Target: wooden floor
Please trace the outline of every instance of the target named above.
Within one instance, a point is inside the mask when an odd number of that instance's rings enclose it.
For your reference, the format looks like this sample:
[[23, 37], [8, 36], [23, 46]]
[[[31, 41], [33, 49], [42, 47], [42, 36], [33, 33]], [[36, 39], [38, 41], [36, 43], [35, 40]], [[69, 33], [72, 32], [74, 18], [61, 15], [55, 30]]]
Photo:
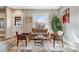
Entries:
[[[6, 42], [8, 50], [5, 52], [75, 52], [79, 51], [79, 50], [76, 50], [69, 47], [68, 44], [64, 42], [64, 47], [62, 47], [60, 42], [56, 42], [55, 48], [53, 48], [53, 43], [49, 41], [44, 41], [43, 46], [41, 44], [37, 43], [35, 44], [33, 40], [32, 40], [28, 43], [27, 48], [24, 41], [20, 41], [18, 48], [16, 45], [16, 37], [12, 37], [12, 38], [4, 40], [4, 42]], [[2, 42], [2, 41], [1, 40], [1, 42]]]

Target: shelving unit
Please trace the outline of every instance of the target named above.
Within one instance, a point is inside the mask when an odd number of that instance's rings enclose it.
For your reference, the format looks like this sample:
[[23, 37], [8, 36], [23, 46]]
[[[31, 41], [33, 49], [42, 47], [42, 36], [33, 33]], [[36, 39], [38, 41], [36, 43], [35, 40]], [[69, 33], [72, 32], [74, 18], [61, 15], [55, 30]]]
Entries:
[[5, 37], [5, 31], [4, 30], [0, 30], [0, 40], [3, 40]]
[[4, 18], [0, 18], [0, 40], [3, 40], [5, 37], [5, 27], [4, 22], [5, 24]]
[[6, 28], [5, 24], [7, 24], [5, 22], [6, 18], [5, 20], [6, 16], [6, 9], [4, 8], [2, 9], [0, 9], [0, 41], [5, 39], [5, 26]]

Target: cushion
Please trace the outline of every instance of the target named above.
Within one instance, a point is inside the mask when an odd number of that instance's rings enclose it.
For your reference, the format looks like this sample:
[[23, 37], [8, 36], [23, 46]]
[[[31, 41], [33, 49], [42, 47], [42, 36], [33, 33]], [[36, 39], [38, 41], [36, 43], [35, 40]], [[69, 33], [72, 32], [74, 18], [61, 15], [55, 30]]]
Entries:
[[58, 35], [61, 36], [63, 35], [63, 31], [58, 31]]

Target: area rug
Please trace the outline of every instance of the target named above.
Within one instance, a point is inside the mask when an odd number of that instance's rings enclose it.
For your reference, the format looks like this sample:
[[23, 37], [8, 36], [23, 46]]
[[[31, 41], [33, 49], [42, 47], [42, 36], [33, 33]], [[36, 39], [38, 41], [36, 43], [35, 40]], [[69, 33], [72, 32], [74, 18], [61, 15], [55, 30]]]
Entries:
[[48, 50], [44, 48], [35, 48], [31, 49], [21, 49], [20, 52], [48, 52]]
[[49, 50], [51, 51], [47, 50], [38, 50], [40, 49], [36, 50], [27, 50], [23, 49], [19, 52], [63, 52], [65, 51], [61, 51]]

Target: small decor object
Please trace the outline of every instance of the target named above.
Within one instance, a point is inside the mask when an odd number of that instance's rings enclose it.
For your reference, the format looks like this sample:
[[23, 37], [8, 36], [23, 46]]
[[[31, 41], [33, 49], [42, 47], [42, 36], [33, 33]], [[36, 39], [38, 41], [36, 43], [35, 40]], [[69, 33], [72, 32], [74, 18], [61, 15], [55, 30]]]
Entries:
[[63, 23], [69, 23], [70, 21], [70, 9], [68, 8], [69, 9], [64, 10], [63, 21]]
[[43, 38], [43, 35], [40, 33], [40, 34], [36, 36], [39, 38]]
[[32, 17], [30, 16], [28, 17], [26, 17], [26, 22], [28, 23], [32, 22]]
[[35, 36], [36, 40], [38, 37], [39, 39], [43, 38], [43, 35], [41, 34], [37, 34], [39, 35]]

